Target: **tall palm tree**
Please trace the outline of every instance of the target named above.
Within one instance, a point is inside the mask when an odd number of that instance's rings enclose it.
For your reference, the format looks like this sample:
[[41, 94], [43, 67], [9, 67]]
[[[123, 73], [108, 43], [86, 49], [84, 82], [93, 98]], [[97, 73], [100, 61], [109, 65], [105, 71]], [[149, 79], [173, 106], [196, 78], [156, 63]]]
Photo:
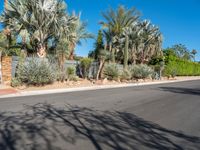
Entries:
[[[109, 37], [109, 43], [110, 51], [112, 51], [112, 55], [114, 55], [117, 49], [113, 49], [113, 44], [115, 44], [115, 47], [118, 47], [119, 43], [118, 42], [120, 41], [118, 41], [120, 34], [122, 34], [124, 28], [129, 27], [132, 23], [137, 22], [140, 16], [140, 14], [135, 8], [127, 9], [123, 6], [119, 6], [116, 11], [112, 9], [110, 9], [102, 14], [105, 20], [105, 21], [100, 22], [100, 23], [107, 33], [107, 37]], [[113, 59], [116, 56], [112, 56]], [[114, 62], [114, 59], [113, 60]]]
[[86, 30], [87, 24], [87, 23], [81, 21], [80, 18], [80, 14], [77, 20], [76, 25], [74, 29], [71, 33], [70, 40], [71, 41], [70, 44], [70, 52], [69, 59], [72, 60], [74, 59], [74, 50], [76, 46], [77, 45], [81, 45], [82, 40], [86, 40], [90, 38], [94, 38], [94, 35], [90, 33]]

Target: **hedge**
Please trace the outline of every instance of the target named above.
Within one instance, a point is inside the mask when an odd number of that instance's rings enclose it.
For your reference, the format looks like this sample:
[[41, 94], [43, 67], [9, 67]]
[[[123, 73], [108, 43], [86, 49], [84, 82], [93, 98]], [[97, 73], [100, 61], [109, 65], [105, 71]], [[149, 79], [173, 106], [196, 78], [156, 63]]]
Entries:
[[172, 76], [199, 76], [200, 74], [200, 64], [198, 63], [194, 63], [196, 62], [189, 61], [174, 57], [175, 56], [170, 56], [165, 59], [165, 63], [166, 65], [164, 71], [164, 75], [167, 76], [171, 75]]

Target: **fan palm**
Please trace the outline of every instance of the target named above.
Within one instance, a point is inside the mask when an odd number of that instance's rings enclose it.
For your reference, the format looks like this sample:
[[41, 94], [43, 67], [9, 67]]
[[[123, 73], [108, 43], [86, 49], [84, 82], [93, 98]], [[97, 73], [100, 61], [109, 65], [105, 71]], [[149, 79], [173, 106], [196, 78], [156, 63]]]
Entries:
[[143, 63], [146, 61], [147, 61], [154, 55], [161, 53], [162, 41], [162, 34], [160, 32], [159, 28], [151, 24], [150, 21], [146, 21], [146, 20], [142, 22], [141, 21], [140, 26], [142, 30], [140, 34], [140, 39], [139, 50], [140, 58], [140, 62]]
[[68, 15], [67, 13], [66, 15], [66, 5], [64, 1], [65, 0], [33, 0], [35, 1], [29, 0], [13, 0], [8, 2], [8, 5], [6, 9], [1, 18], [3, 19], [1, 19], [5, 26], [9, 27], [13, 33], [17, 34], [18, 35], [24, 30], [28, 31], [30, 38], [34, 39], [35, 40], [37, 44], [37, 48], [38, 56], [41, 57], [45, 57], [46, 53], [46, 47], [48, 40], [54, 36], [55, 36], [59, 37], [61, 33], [59, 32], [61, 27], [62, 27], [63, 32], [68, 32], [69, 29], [67, 25], [75, 20], [75, 18], [70, 18], [70, 21]]

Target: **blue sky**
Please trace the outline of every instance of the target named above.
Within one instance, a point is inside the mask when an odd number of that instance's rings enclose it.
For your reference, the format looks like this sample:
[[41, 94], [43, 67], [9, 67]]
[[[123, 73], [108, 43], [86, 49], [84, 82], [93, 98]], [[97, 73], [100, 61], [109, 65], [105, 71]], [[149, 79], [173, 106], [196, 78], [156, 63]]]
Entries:
[[[66, 0], [68, 5], [68, 9], [70, 12], [74, 10], [74, 11], [82, 13], [82, 20], [88, 21], [88, 31], [92, 32], [92, 33], [96, 34], [100, 28], [99, 21], [103, 20], [102, 15], [101, 17], [101, 12], [106, 10], [110, 7], [115, 8], [121, 4], [129, 8], [132, 7], [136, 7], [142, 14], [142, 19], [147, 19], [151, 20], [153, 24], [155, 24], [160, 27], [162, 34], [163, 32], [164, 40], [163, 47], [165, 48], [171, 46], [175, 44], [181, 43], [185, 45], [190, 49], [195, 49], [199, 50], [198, 53], [197, 59], [200, 60], [200, 0]], [[83, 42], [82, 46], [78, 46], [76, 49], [76, 52], [78, 55], [87, 56], [88, 52], [93, 49], [94, 40], [88, 40], [87, 42]], [[0, 4], [1, 10], [3, 6], [3, 0], [1, 0]]]

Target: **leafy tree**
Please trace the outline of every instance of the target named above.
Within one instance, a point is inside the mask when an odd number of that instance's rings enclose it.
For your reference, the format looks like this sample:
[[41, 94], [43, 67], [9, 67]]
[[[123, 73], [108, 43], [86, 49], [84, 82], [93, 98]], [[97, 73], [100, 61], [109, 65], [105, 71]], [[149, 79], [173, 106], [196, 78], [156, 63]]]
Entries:
[[82, 72], [82, 74], [84, 78], [88, 78], [89, 76], [89, 71], [92, 61], [92, 59], [90, 58], [84, 58], [80, 60], [80, 64]]
[[94, 47], [95, 45], [95, 49], [89, 53], [89, 56], [95, 59], [96, 60], [98, 60], [98, 56], [99, 56], [101, 50], [104, 49], [103, 34], [101, 30], [99, 30], [96, 41]]
[[172, 49], [173, 49], [177, 57], [183, 59], [187, 60], [191, 60], [191, 53], [190, 52], [185, 45], [181, 44], [179, 44], [172, 46], [171, 50]]
[[110, 60], [110, 52], [108, 51], [104, 48], [105, 49], [101, 49], [99, 52], [98, 57], [97, 55], [99, 62], [99, 67], [97, 72], [96, 79], [97, 80], [102, 77], [103, 69], [107, 60]]
[[193, 57], [195, 62], [195, 57], [197, 53], [197, 50], [193, 49], [191, 52], [191, 53]]

